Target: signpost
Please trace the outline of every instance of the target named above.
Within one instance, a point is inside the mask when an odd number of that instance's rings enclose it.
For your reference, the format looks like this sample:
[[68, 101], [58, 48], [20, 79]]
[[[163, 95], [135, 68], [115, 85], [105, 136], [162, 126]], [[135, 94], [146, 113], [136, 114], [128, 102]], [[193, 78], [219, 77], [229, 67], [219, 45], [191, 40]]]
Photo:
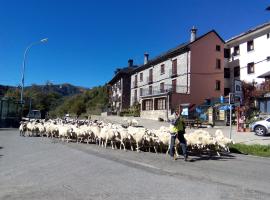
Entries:
[[232, 139], [232, 105], [234, 102], [234, 93], [229, 93], [229, 99], [230, 113], [230, 139]]

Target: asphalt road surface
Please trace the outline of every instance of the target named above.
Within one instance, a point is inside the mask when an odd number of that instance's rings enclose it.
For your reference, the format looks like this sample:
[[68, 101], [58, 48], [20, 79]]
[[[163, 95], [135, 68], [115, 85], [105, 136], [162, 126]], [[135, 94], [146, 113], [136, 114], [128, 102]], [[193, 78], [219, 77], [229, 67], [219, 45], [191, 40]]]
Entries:
[[270, 159], [257, 157], [233, 154], [224, 155], [220, 157], [192, 156], [192, 162], [185, 162], [182, 158], [175, 161], [171, 160], [168, 155], [145, 152], [139, 153], [135, 152], [100, 148], [94, 144], [86, 144], [68, 143], [53, 139], [34, 137], [20, 137], [17, 130], [0, 130], [0, 200], [21, 199], [31, 200], [42, 199], [72, 200], [111, 199], [119, 200], [138, 199], [193, 199], [208, 199], [237, 199], [241, 200], [258, 199], [270, 199]]

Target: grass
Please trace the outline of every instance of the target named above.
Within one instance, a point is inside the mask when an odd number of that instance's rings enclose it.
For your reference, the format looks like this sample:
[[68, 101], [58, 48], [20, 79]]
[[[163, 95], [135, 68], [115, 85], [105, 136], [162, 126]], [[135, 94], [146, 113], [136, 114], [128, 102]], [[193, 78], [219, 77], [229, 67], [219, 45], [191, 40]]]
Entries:
[[262, 145], [256, 144], [250, 145], [242, 144], [236, 143], [238, 144], [234, 144], [230, 145], [230, 151], [233, 153], [239, 153], [252, 155], [264, 157], [270, 157], [270, 145]]

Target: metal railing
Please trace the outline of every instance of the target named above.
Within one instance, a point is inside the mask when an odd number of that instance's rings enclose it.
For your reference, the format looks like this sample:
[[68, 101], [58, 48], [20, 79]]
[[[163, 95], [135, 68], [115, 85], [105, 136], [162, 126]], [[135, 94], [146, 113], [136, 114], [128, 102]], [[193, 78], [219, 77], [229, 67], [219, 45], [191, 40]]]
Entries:
[[177, 75], [177, 69], [170, 69], [169, 72], [169, 77], [176, 77]]
[[147, 79], [147, 83], [149, 84], [153, 83], [153, 76], [148, 76]]
[[168, 93], [179, 93], [183, 92], [182, 93], [186, 92], [187, 88], [186, 86], [178, 86], [180, 85], [175, 86], [171, 85], [167, 84], [169, 85], [164, 85], [164, 87], [162, 88], [158, 87], [160, 86], [152, 87], [152, 90], [149, 90], [149, 88], [144, 88], [142, 89], [142, 93], [140, 93], [140, 96], [147, 96], [156, 95], [160, 95]]
[[133, 81], [133, 88], [137, 88], [138, 86], [138, 82], [137, 81]]

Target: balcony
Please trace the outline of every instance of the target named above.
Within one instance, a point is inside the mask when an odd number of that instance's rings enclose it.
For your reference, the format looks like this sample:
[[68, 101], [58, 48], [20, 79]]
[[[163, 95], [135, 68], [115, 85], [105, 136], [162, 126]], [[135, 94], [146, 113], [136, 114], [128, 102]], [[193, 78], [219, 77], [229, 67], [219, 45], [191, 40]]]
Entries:
[[172, 91], [172, 86], [170, 85], [166, 85], [162, 88], [158, 87], [152, 87], [152, 88], [150, 91], [149, 88], [144, 88], [142, 91], [141, 95], [142, 97], [147, 96], [161, 95], [165, 94], [164, 95]]
[[169, 74], [171, 78], [177, 77], [177, 70], [175, 69], [170, 69]]
[[137, 97], [133, 97], [132, 100], [133, 103], [137, 103], [138, 102], [138, 98]]
[[117, 102], [121, 101], [121, 96], [117, 95], [113, 96], [111, 98], [112, 101]]
[[133, 88], [137, 88], [138, 86], [138, 85], [137, 81], [133, 81]]
[[147, 78], [147, 82], [148, 84], [152, 84], [153, 82], [153, 76], [148, 76]]

